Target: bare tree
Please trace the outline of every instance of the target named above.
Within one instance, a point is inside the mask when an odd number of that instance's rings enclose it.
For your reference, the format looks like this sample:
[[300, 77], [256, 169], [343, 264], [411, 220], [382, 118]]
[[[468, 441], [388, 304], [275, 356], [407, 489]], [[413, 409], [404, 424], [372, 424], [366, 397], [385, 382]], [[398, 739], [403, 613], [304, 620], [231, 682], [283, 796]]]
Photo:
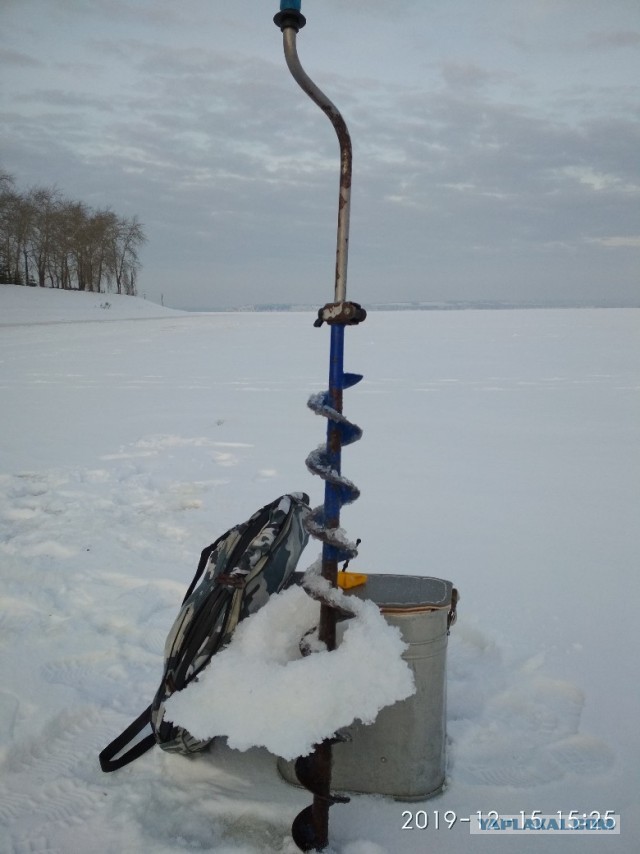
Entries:
[[121, 218], [109, 209], [94, 210], [81, 202], [65, 199], [56, 187], [34, 187], [26, 194], [16, 193], [12, 176], [0, 170], [0, 282], [35, 285], [100, 292], [114, 289], [120, 294], [135, 295], [137, 274], [140, 268], [138, 250], [146, 240], [143, 227], [137, 217]]
[[52, 258], [55, 250], [56, 234], [56, 220], [59, 215], [62, 202], [62, 197], [56, 187], [51, 188], [35, 188], [30, 191], [29, 198], [33, 209], [31, 227], [29, 235], [29, 256], [35, 268], [35, 277], [40, 287], [45, 287], [48, 272], [51, 286], [60, 286], [51, 275], [52, 265]]
[[13, 190], [13, 182], [12, 177], [3, 172], [0, 187], [0, 265], [5, 281], [20, 284], [26, 284], [30, 281], [27, 248], [27, 242], [32, 220], [32, 210], [29, 200]]
[[117, 294], [136, 295], [136, 278], [140, 265], [138, 250], [147, 240], [143, 227], [136, 216], [129, 219], [124, 218], [118, 220], [111, 249], [112, 253], [112, 261]]
[[7, 173], [0, 171], [0, 282], [5, 283], [11, 282], [12, 278], [13, 237], [12, 214], [15, 196], [13, 189], [14, 182], [12, 177]]

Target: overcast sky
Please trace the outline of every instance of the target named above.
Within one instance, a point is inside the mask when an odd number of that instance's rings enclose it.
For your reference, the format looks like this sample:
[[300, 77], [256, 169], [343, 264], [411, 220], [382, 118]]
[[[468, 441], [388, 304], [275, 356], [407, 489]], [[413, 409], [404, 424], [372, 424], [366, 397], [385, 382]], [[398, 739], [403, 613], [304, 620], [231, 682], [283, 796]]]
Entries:
[[[353, 139], [354, 163], [348, 297], [362, 303], [403, 300], [603, 300], [640, 305], [640, 1], [630, 0], [302, 0], [308, 24], [298, 35], [299, 56], [308, 73], [343, 112]], [[19, 188], [55, 184], [69, 197], [140, 218], [148, 232], [138, 290], [168, 306], [197, 308], [291, 301], [321, 305], [333, 298], [339, 148], [331, 124], [292, 81], [283, 59], [281, 34], [271, 21], [279, 0], [0, 0], [0, 167], [14, 175]]]

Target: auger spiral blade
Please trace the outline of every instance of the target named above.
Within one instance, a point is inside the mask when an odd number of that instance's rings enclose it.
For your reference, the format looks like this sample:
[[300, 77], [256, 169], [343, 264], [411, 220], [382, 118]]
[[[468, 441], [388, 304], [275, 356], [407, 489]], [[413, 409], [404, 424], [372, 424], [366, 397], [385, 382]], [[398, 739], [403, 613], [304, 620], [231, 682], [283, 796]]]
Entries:
[[302, 851], [322, 851], [327, 843], [325, 836], [325, 820], [329, 807], [336, 803], [349, 803], [349, 797], [329, 793], [324, 765], [331, 762], [331, 746], [344, 739], [335, 737], [326, 740], [311, 754], [297, 759], [294, 766], [299, 782], [314, 794], [314, 802], [297, 815], [292, 826], [292, 834], [294, 841]]

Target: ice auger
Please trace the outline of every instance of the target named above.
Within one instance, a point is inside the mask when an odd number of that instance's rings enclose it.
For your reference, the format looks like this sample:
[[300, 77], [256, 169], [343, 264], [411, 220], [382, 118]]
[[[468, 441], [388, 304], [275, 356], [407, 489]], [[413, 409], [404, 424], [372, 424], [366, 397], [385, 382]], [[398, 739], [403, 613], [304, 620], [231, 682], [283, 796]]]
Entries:
[[[306, 74], [299, 61], [296, 44], [297, 34], [307, 21], [300, 11], [301, 0], [282, 0], [279, 13], [275, 15], [274, 22], [282, 30], [285, 60], [295, 81], [329, 118], [337, 135], [340, 147], [340, 174], [334, 300], [319, 310], [314, 326], [319, 327], [326, 323], [330, 329], [330, 362], [328, 390], [311, 396], [308, 405], [315, 413], [327, 418], [326, 444], [311, 452], [306, 461], [307, 468], [325, 481], [324, 503], [313, 511], [308, 522], [309, 533], [322, 542], [322, 577], [334, 588], [338, 583], [338, 563], [357, 556], [356, 544], [349, 542], [340, 526], [340, 508], [358, 498], [359, 491], [341, 472], [341, 448], [360, 439], [361, 430], [342, 414], [343, 390], [354, 385], [362, 379], [361, 375], [343, 372], [345, 327], [357, 324], [366, 319], [366, 312], [359, 304], [346, 301], [346, 293], [352, 163], [351, 141], [345, 121], [337, 108]], [[322, 851], [328, 844], [328, 815], [331, 804], [349, 800], [331, 793], [331, 764], [333, 739], [326, 739], [308, 756], [299, 758], [296, 763], [296, 773], [301, 783], [313, 793], [313, 803], [297, 816], [292, 827], [292, 836], [302, 851]], [[335, 650], [337, 609], [327, 597], [321, 598], [321, 607], [318, 637], [328, 650]]]

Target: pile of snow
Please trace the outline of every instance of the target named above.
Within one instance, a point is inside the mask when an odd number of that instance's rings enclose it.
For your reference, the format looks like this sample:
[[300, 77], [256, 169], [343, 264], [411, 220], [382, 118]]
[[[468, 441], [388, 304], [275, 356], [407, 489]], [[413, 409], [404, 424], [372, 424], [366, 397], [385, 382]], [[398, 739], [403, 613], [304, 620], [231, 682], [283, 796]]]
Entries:
[[0, 285], [0, 325], [12, 325], [65, 322], [116, 320], [146, 318], [159, 318], [174, 315], [185, 315], [186, 312], [163, 307], [139, 297], [100, 293], [9, 285]]
[[[345, 597], [340, 591], [332, 591], [337, 606], [354, 611], [354, 617], [348, 620], [342, 641], [335, 651], [316, 651], [303, 658], [299, 646], [301, 638], [318, 625], [320, 605], [301, 588], [293, 587], [271, 598], [266, 606], [239, 625], [228, 647], [216, 655], [198, 678], [166, 701], [166, 718], [184, 727], [194, 736], [203, 740], [226, 734], [229, 746], [242, 750], [259, 745], [288, 760], [310, 753], [315, 745], [357, 719], [366, 724], [373, 723], [380, 709], [412, 695], [415, 689], [412, 671], [401, 656], [407, 646], [402, 640], [399, 629], [388, 624], [372, 602]], [[327, 592], [317, 582], [315, 588]]]

